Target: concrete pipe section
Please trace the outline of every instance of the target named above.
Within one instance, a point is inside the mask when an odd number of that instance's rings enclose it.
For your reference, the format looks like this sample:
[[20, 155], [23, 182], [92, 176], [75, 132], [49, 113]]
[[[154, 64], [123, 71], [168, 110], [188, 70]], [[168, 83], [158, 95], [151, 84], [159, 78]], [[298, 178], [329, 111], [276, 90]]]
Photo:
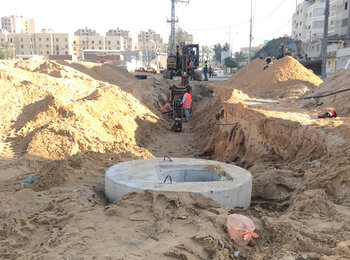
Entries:
[[252, 182], [252, 176], [250, 172], [242, 168], [232, 165], [216, 161], [185, 158], [153, 158], [155, 159], [138, 160], [130, 161], [117, 164], [109, 168], [106, 173], [105, 180], [105, 190], [108, 201], [113, 202], [129, 192], [142, 192], [145, 190], [153, 190], [177, 192], [188, 192], [199, 193], [218, 202], [222, 205], [233, 207], [239, 207], [248, 208], [251, 200]]

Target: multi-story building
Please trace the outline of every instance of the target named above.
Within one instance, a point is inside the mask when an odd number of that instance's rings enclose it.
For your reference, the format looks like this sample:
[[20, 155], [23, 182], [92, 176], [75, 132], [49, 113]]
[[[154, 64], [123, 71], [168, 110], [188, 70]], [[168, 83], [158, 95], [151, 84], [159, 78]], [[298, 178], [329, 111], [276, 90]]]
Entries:
[[121, 51], [132, 51], [132, 38], [129, 32], [130, 31], [122, 30], [118, 28], [114, 30], [109, 30], [106, 34], [106, 36], [102, 36], [94, 30], [89, 29], [85, 28], [86, 29], [80, 29], [74, 33], [72, 46], [73, 50], [73, 54], [83, 60], [85, 50], [90, 50], [94, 52], [94, 50]]
[[162, 43], [163, 41], [162, 36], [160, 34], [156, 34], [154, 30], [149, 29], [147, 32], [143, 31], [141, 31], [138, 35], [138, 43], [144, 43], [149, 42]]
[[132, 49], [132, 37], [129, 31], [120, 29], [121, 28], [116, 28], [118, 29], [111, 29], [106, 33], [106, 37], [111, 36], [116, 36], [123, 37], [124, 41], [123, 40], [124, 50], [127, 51], [131, 51]]
[[105, 46], [106, 50], [117, 50], [124, 51], [125, 44], [124, 43], [124, 37], [122, 36], [106, 36], [105, 39]]
[[135, 44], [134, 50], [151, 51], [155, 52], [156, 53], [167, 53], [168, 44], [163, 43], [163, 41], [162, 36], [149, 29], [147, 32], [141, 31], [138, 35], [138, 43]]
[[49, 31], [44, 30], [40, 33], [16, 33], [18, 34], [10, 33], [6, 33], [0, 32], [0, 42], [8, 42], [14, 49], [16, 55], [39, 55], [44, 57], [48, 57], [50, 55], [69, 55], [69, 42], [68, 33], [56, 33]]
[[[302, 41], [301, 46], [302, 53], [305, 58], [305, 63], [316, 63], [321, 61], [321, 54], [325, 15], [325, 0], [305, 0], [297, 6], [295, 14], [293, 16], [293, 20], [292, 37]], [[329, 0], [329, 13], [328, 28], [327, 71], [331, 73], [343, 68], [350, 58], [350, 49], [350, 39], [350, 0]]]
[[105, 37], [100, 35], [94, 30], [89, 29], [85, 28], [86, 29], [80, 29], [74, 33], [72, 41], [72, 44], [73, 54], [82, 59], [83, 57], [83, 51], [91, 49], [92, 50], [105, 50]]
[[305, 1], [298, 5], [297, 4], [296, 12], [293, 16], [293, 20], [292, 37], [299, 40], [304, 41], [302, 42], [323, 38], [324, 18], [325, 0], [311, 0], [309, 1]]
[[8, 17], [1, 17], [1, 28], [4, 29], [10, 33], [35, 33], [35, 24], [33, 19], [26, 19], [21, 16], [12, 16]]

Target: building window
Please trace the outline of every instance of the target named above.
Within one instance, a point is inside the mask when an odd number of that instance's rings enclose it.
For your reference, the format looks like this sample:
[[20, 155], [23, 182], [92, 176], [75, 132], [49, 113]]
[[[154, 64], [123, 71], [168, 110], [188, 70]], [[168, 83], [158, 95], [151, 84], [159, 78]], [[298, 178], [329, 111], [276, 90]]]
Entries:
[[40, 53], [41, 56], [43, 54], [41, 50]]
[[73, 51], [76, 51], [76, 47], [72, 48], [75, 50]]
[[94, 47], [93, 47], [90, 49], [94, 50]]
[[21, 38], [20, 41], [23, 42], [23, 38]]
[[25, 48], [24, 47], [24, 45], [21, 45], [21, 49]]
[[348, 23], [348, 18], [342, 20], [342, 25], [340, 26], [344, 27], [347, 27]]
[[324, 14], [324, 8], [315, 8], [314, 11], [314, 16], [323, 16]]
[[49, 45], [47, 43], [46, 47], [49, 48]]
[[313, 24], [313, 28], [316, 29], [323, 28], [324, 24], [324, 21], [314, 21]]
[[65, 48], [68, 49], [68, 45], [65, 45]]
[[65, 51], [65, 54], [68, 55], [68, 53], [69, 52]]
[[39, 41], [41, 41], [41, 38], [39, 38]]
[[348, 8], [348, 2], [345, 2], [345, 8], [343, 9], [347, 10]]
[[121, 42], [117, 41], [117, 45], [121, 44], [119, 43]]
[[91, 43], [94, 44], [94, 41], [92, 39]]
[[76, 44], [76, 41], [73, 41], [73, 44]]
[[112, 42], [108, 41], [108, 45], [112, 44], [110, 43]]
[[99, 50], [102, 50], [102, 47], [99, 47]]
[[58, 40], [60, 39], [56, 38], [56, 42], [60, 41]]
[[65, 42], [68, 42], [68, 38], [65, 38]]
[[47, 51], [47, 56], [49, 53], [49, 51]]
[[46, 41], [49, 41], [49, 38], [46, 38]]
[[102, 41], [99, 41], [99, 44], [102, 44]]

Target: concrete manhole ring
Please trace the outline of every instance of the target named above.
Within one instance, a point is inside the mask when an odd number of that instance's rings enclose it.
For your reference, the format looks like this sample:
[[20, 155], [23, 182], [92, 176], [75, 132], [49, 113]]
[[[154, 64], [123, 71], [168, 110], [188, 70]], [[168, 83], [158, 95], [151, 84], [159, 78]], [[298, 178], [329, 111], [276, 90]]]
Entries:
[[171, 158], [171, 160], [162, 158], [152, 158], [154, 159], [136, 160], [120, 163], [112, 166], [106, 171], [105, 180], [105, 190], [108, 201], [113, 202], [129, 192], [142, 192], [145, 190], [153, 190], [179, 192], [188, 192], [199, 193], [214, 200], [223, 205], [234, 207], [239, 207], [248, 208], [250, 204], [252, 187], [252, 176], [250, 172], [242, 168], [232, 165], [216, 161], [186, 158]]

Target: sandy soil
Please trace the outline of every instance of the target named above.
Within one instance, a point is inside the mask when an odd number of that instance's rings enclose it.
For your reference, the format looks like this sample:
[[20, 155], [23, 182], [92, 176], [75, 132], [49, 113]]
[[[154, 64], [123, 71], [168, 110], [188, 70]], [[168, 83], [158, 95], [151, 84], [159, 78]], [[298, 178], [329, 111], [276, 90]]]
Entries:
[[[185, 124], [183, 133], [169, 132], [172, 122], [161, 115], [160, 110], [166, 100], [169, 82], [158, 77], [146, 80], [137, 80], [133, 76], [110, 65], [43, 61], [5, 61], [0, 64], [0, 123], [0, 259], [253, 259], [350, 259], [350, 152], [349, 105], [350, 91], [322, 98], [298, 99], [349, 88], [349, 70], [341, 72], [323, 83], [318, 78], [295, 61], [289, 57], [277, 61], [267, 70], [263, 71], [264, 61], [256, 60], [223, 83], [193, 82], [193, 111], [190, 122]], [[249, 210], [226, 208], [198, 194], [178, 194], [146, 191], [140, 194], [130, 193], [112, 205], [107, 202], [104, 193], [104, 175], [107, 168], [118, 162], [164, 155], [176, 157], [206, 158], [234, 163], [251, 171], [254, 177], [252, 203]], [[259, 237], [246, 247], [239, 247], [230, 240], [225, 226], [227, 215], [234, 213], [244, 214], [253, 220]], [[318, 119], [316, 115], [335, 108], [340, 114], [336, 119]], [[35, 178], [32, 184], [26, 184], [27, 177]], [[185, 214], [186, 219], [178, 219]]]

